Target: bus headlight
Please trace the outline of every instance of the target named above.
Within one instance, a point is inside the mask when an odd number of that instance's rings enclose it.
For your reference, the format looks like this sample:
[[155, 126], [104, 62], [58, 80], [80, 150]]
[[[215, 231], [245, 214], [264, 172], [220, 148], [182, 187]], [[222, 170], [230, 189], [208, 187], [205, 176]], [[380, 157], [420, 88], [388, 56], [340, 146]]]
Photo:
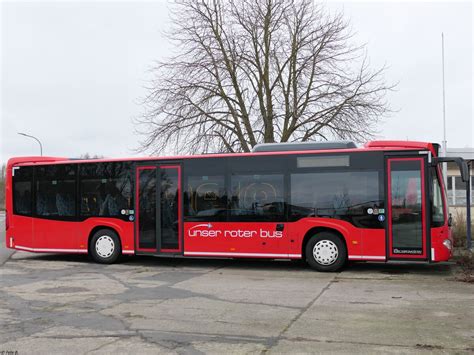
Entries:
[[443, 242], [443, 244], [448, 250], [452, 250], [452, 243], [449, 239], [445, 239]]

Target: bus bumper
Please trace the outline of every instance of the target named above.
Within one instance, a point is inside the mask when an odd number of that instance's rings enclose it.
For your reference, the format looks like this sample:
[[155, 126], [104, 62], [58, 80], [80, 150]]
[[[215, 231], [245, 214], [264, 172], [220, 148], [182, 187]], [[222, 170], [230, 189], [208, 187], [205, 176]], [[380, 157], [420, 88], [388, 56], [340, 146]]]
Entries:
[[431, 253], [431, 261], [435, 262], [448, 261], [452, 257], [453, 245], [453, 239], [449, 229], [439, 228], [441, 230], [437, 231], [433, 230], [432, 236]]

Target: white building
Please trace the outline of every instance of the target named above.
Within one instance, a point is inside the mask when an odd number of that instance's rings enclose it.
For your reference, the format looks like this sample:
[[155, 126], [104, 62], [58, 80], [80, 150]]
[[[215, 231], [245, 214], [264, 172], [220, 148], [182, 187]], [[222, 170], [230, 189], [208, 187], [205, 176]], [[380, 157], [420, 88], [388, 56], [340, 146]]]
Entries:
[[[448, 169], [447, 174], [448, 176], [447, 183], [448, 203], [450, 207], [450, 210], [455, 212], [465, 210], [466, 202], [466, 190], [467, 184], [461, 180], [459, 168], [453, 163], [448, 163]], [[470, 180], [471, 196], [471, 212], [473, 207], [473, 194], [474, 168], [474, 148], [448, 148], [447, 153], [447, 157], [460, 157], [466, 160], [471, 160]]]

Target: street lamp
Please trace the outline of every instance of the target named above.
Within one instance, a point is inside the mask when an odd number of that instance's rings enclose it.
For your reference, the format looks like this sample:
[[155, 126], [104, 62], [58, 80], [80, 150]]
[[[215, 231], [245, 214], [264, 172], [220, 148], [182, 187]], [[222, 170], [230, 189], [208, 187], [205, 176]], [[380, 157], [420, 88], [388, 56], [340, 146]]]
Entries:
[[25, 134], [27, 133], [18, 132], [18, 134], [23, 136], [31, 138], [35, 140], [39, 143], [40, 147], [40, 155], [43, 156], [43, 150], [41, 141], [37, 138], [31, 135]]

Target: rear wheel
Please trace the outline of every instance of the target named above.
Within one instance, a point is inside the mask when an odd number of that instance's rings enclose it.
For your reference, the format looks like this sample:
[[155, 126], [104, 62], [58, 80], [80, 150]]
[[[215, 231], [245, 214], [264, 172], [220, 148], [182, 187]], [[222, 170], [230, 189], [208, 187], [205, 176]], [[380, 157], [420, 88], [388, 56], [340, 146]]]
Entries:
[[101, 229], [94, 234], [91, 240], [89, 247], [89, 252], [91, 256], [96, 262], [100, 263], [109, 264], [114, 263], [118, 259], [121, 254], [121, 248], [120, 241], [118, 235], [114, 231], [107, 229]]
[[312, 237], [307, 244], [305, 251], [306, 260], [313, 269], [320, 271], [336, 271], [343, 267], [347, 258], [347, 250], [345, 244], [339, 236], [329, 232], [320, 232]]

